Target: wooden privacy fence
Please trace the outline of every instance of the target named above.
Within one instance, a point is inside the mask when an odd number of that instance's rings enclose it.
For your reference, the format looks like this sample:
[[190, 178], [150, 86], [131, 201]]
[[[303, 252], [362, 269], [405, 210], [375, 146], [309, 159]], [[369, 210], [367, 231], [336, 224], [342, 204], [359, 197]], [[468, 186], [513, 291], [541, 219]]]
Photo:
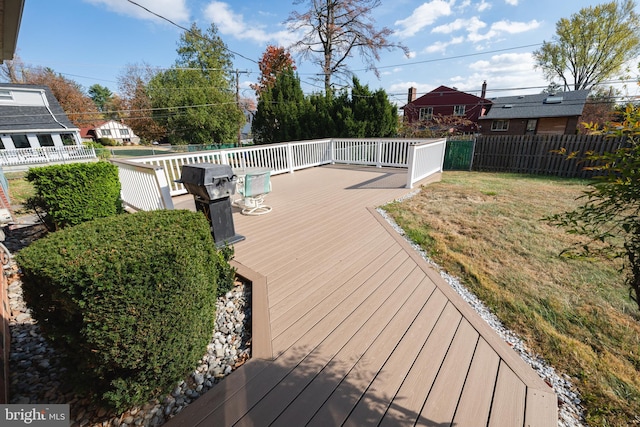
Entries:
[[[625, 144], [626, 138], [608, 138], [598, 135], [517, 135], [512, 136], [477, 136], [474, 152], [472, 170], [531, 174], [552, 175], [561, 177], [580, 178], [591, 178], [595, 174], [591, 171], [583, 170], [587, 166], [593, 165], [582, 160], [585, 154], [590, 151], [600, 153], [614, 151]], [[566, 155], [560, 155], [559, 151], [577, 154], [568, 159]]]

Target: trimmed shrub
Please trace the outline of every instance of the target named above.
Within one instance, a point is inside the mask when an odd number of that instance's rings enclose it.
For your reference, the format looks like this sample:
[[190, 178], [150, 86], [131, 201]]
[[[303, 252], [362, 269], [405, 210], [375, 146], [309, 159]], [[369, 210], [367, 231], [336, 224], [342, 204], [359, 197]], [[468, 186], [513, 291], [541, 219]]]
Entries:
[[212, 336], [215, 320], [216, 289], [219, 282], [218, 271], [226, 262], [222, 253], [216, 251], [207, 220], [201, 213], [179, 210], [146, 212], [99, 219], [52, 233], [19, 252], [16, 258], [22, 270], [24, 295], [27, 304], [48, 340], [61, 352], [69, 368], [69, 375], [81, 391], [94, 395], [119, 411], [152, 399], [169, 390], [195, 368]]
[[109, 138], [99, 138], [98, 137], [97, 142], [103, 146], [118, 146], [119, 144], [117, 140]]
[[120, 196], [121, 185], [119, 179], [117, 166], [107, 162], [97, 162], [93, 163], [78, 163], [59, 165], [54, 165], [30, 169], [26, 175], [26, 179], [33, 184], [36, 194], [28, 201], [28, 205], [38, 212], [45, 212], [45, 222], [50, 230], [54, 230], [79, 224], [86, 221], [118, 214], [123, 212], [122, 202]]

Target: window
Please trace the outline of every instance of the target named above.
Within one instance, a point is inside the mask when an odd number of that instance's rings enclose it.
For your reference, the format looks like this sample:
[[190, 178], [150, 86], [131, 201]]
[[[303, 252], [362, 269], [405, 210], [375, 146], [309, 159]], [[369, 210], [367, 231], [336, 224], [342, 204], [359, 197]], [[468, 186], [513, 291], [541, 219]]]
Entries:
[[494, 120], [493, 122], [492, 120], [491, 130], [494, 131], [504, 131], [508, 130], [508, 126], [509, 122], [508, 120]]
[[526, 130], [528, 132], [535, 132], [537, 123], [537, 119], [530, 119], [527, 121]]
[[104, 136], [111, 136], [111, 130], [109, 129], [103, 129], [101, 130], [100, 131], [101, 135]]
[[128, 136], [129, 134], [129, 130], [127, 129], [120, 129], [120, 135], [123, 136]]
[[50, 146], [54, 146], [54, 143], [51, 135], [49, 134], [38, 134], [37, 136], [39, 143], [41, 147]]
[[0, 90], [0, 101], [4, 100], [9, 101], [13, 100], [13, 97], [11, 91], [7, 90]]
[[433, 107], [422, 107], [424, 108], [420, 108], [419, 115], [419, 120], [432, 120], [433, 116]]
[[12, 135], [11, 137], [13, 141], [14, 145], [16, 149], [21, 148], [30, 148], [31, 146], [28, 139], [27, 135]]
[[465, 114], [465, 105], [455, 105], [454, 108], [454, 116], [464, 116]]
[[76, 145], [76, 142], [74, 137], [73, 134], [61, 134], [60, 136], [62, 140], [63, 144], [63, 145], [68, 146], [72, 145]]

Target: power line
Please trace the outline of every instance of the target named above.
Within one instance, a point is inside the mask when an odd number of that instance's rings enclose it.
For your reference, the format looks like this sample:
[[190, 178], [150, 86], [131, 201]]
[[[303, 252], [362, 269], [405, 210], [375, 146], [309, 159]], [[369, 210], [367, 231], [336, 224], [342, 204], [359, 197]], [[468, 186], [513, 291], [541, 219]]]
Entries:
[[[207, 41], [214, 42], [206, 37], [205, 37], [195, 33], [189, 29], [155, 12], [154, 12], [147, 8], [132, 0], [126, 0], [130, 3], [161, 19], [166, 21], [192, 35]], [[231, 53], [240, 57], [247, 60], [257, 64], [258, 62], [241, 54], [230, 49], [225, 45], [224, 49]]]

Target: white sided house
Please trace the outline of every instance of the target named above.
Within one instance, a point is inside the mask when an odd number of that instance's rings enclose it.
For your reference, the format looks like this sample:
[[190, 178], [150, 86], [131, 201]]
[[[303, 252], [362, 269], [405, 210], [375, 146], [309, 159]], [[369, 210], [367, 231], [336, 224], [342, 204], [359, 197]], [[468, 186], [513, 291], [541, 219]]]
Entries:
[[83, 139], [95, 139], [96, 141], [102, 138], [108, 138], [117, 141], [119, 145], [138, 144], [140, 143], [140, 137], [136, 136], [130, 127], [120, 122], [113, 120], [107, 121], [86, 129], [82, 128], [82, 135]]
[[68, 118], [52, 92], [47, 86], [20, 84], [5, 84], [0, 84], [0, 150], [9, 150], [29, 148], [74, 146], [81, 146], [80, 130]]

